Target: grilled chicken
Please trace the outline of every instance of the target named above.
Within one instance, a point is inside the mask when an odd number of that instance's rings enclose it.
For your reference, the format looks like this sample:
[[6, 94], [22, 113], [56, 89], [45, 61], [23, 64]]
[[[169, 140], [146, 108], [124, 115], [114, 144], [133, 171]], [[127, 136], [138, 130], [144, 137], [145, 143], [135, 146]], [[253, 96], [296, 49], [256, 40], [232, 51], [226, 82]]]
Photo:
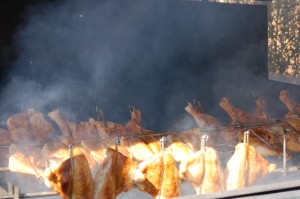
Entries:
[[134, 182], [134, 172], [136, 168], [136, 164], [129, 158], [114, 150], [109, 147], [106, 152], [106, 157], [101, 164], [98, 170], [94, 179], [94, 188], [95, 190], [94, 199], [114, 199], [123, 192], [126, 192], [133, 188]]
[[[54, 143], [49, 143], [45, 144], [42, 150], [42, 154], [44, 158], [48, 161], [49, 165], [48, 166], [51, 170], [55, 170], [62, 162], [70, 158], [70, 152], [69, 148], [65, 145], [59, 142], [52, 142]], [[97, 163], [95, 160], [83, 147], [75, 145], [72, 149], [72, 154], [75, 156], [80, 155], [84, 155], [88, 162], [91, 169], [93, 170], [95, 167]]]
[[241, 144], [236, 145], [234, 154], [230, 159], [227, 164], [227, 172], [226, 170], [227, 175], [226, 180], [227, 190], [234, 190], [246, 187], [255, 183], [259, 179], [263, 177], [269, 173], [275, 170], [276, 166], [275, 164], [271, 164], [266, 160], [256, 151], [254, 147], [248, 144], [244, 143], [239, 143]]
[[7, 122], [7, 126], [12, 138], [16, 143], [33, 141], [38, 142], [47, 142], [49, 137], [50, 136], [54, 134], [54, 129], [50, 123], [46, 121], [42, 113], [36, 112], [33, 108], [29, 109], [24, 112], [18, 113], [8, 118]]
[[[264, 127], [258, 127], [249, 130], [250, 134], [248, 143], [254, 147], [262, 156], [274, 156], [281, 157], [283, 154], [283, 150], [281, 144], [278, 139], [278, 138], [270, 128]], [[242, 142], [244, 141], [244, 134], [241, 130], [238, 134], [239, 138], [239, 141]], [[288, 159], [290, 159], [292, 155], [288, 154], [287, 155]]]
[[54, 111], [48, 113], [49, 118], [58, 125], [59, 128], [61, 132], [61, 135], [65, 137], [71, 137], [71, 130], [70, 130], [68, 122], [63, 118], [59, 109], [57, 109], [53, 110]]
[[36, 112], [34, 110], [34, 112], [30, 114], [29, 121], [30, 126], [32, 135], [34, 139], [34, 141], [39, 142], [45, 142], [49, 141], [49, 137], [54, 134], [55, 131], [53, 127], [50, 123], [46, 121], [42, 113]]
[[209, 127], [217, 127], [221, 126], [221, 123], [215, 118], [214, 117], [207, 114], [203, 112], [198, 111], [196, 108], [195, 109], [191, 103], [188, 103], [188, 104], [185, 108], [186, 111], [193, 117], [200, 128]]
[[135, 108], [136, 107], [130, 107], [131, 115], [131, 119], [125, 124], [126, 135], [140, 135], [139, 138], [140, 139], [144, 141], [153, 151], [154, 152], [159, 152], [160, 150], [160, 146], [157, 141], [159, 141], [153, 136], [154, 132], [150, 130], [143, 129], [141, 125], [141, 114], [140, 110]]
[[289, 111], [285, 116], [286, 119], [299, 117], [300, 115], [300, 104], [294, 101], [289, 95], [287, 90], [281, 90], [280, 92], [279, 99], [284, 103], [288, 110]]
[[253, 123], [257, 121], [256, 117], [253, 115], [244, 111], [239, 108], [233, 106], [229, 98], [225, 98], [225, 97], [221, 99], [219, 103], [220, 107], [227, 113], [231, 120], [231, 125], [238, 124]]
[[[163, 151], [155, 155], [141, 163], [140, 163], [138, 168], [135, 172], [135, 180], [139, 189], [148, 193], [156, 198], [171, 198], [179, 196], [180, 192], [180, 181], [177, 168], [172, 153], [167, 151]], [[141, 183], [146, 183], [144, 182], [150, 183], [155, 187], [149, 187], [138, 185]]]
[[95, 125], [95, 126], [97, 129], [98, 133], [102, 139], [104, 139], [111, 138], [111, 139], [116, 137], [120, 137], [126, 134], [125, 128], [121, 125], [120, 124], [109, 121], [97, 121], [91, 118], [89, 120], [90, 125]]
[[257, 121], [262, 122], [266, 121], [270, 121], [271, 119], [268, 113], [267, 113], [265, 101], [264, 99], [257, 96], [255, 96], [256, 109], [254, 110], [253, 115], [255, 117]]
[[49, 169], [45, 172], [46, 176], [45, 183], [51, 187], [57, 192], [59, 193], [62, 198], [67, 199], [71, 198], [76, 199], [94, 199], [94, 186], [88, 162], [84, 155], [78, 155], [71, 158], [67, 159], [60, 164], [54, 171]]
[[120, 139], [121, 144], [120, 147], [120, 151], [127, 156], [138, 161], [143, 161], [149, 158], [155, 153], [160, 151], [160, 144], [157, 139], [155, 139], [152, 135], [155, 133], [152, 131], [143, 129], [141, 125], [141, 111], [133, 107], [129, 107], [131, 108], [131, 119], [125, 124], [126, 135], [124, 136]]
[[172, 134], [167, 137], [167, 141], [169, 144], [167, 150], [171, 152], [172, 152], [173, 156], [175, 160], [175, 161], [180, 162], [184, 160], [191, 155], [195, 153], [194, 152], [193, 149], [188, 146], [190, 145], [188, 145], [181, 140], [176, 134]]
[[203, 150], [199, 150], [193, 155], [188, 156], [182, 161], [181, 162], [179, 168], [179, 178], [191, 184], [194, 188], [197, 194], [201, 194], [201, 186], [203, 182], [205, 170], [205, 153]]
[[7, 127], [11, 135], [12, 139], [16, 142], [24, 142], [29, 141], [33, 138], [32, 133], [30, 128], [30, 124], [25, 112], [20, 112], [22, 113], [18, 113], [8, 118], [7, 123]]
[[208, 147], [206, 147], [205, 152], [205, 172], [203, 182], [201, 188], [201, 193], [203, 194], [221, 191], [225, 190], [225, 186], [224, 175], [219, 162], [219, 158], [217, 152], [217, 151], [212, 148]]
[[97, 121], [91, 118], [90, 118], [88, 122], [80, 122], [79, 124], [73, 123], [75, 122], [67, 121], [67, 122], [71, 131], [73, 138], [78, 139], [88, 139], [92, 138], [99, 139], [107, 139], [111, 138], [112, 139], [116, 137], [119, 137], [125, 134], [125, 130], [121, 125], [108, 121], [107, 122]]
[[104, 160], [106, 152], [107, 147], [108, 148], [103, 142], [96, 140], [89, 140], [87, 141], [81, 141], [81, 145], [93, 158], [99, 164]]
[[123, 154], [132, 159], [134, 159], [138, 161], [143, 161], [149, 158], [153, 155], [153, 152], [149, 146], [141, 139], [137, 137], [126, 137], [128, 138], [122, 137], [120, 141], [120, 150]]
[[192, 184], [197, 194], [203, 194], [226, 190], [225, 187], [224, 175], [219, 162], [217, 152], [213, 148], [209, 147], [205, 147], [205, 150], [201, 150], [197, 151], [194, 155], [189, 156], [187, 159], [182, 161], [179, 167], [179, 173], [180, 178]]
[[137, 109], [133, 107], [131, 109], [131, 118], [127, 123], [125, 126], [126, 132], [131, 135], [132, 134], [143, 134], [143, 130], [141, 124], [141, 114], [140, 110]]
[[[186, 111], [193, 117], [197, 124], [200, 129], [211, 128], [211, 130], [208, 132], [210, 136], [209, 145], [212, 146], [215, 144], [219, 143], [223, 143], [224, 139], [223, 133], [222, 135], [217, 128], [221, 126], [221, 124], [217, 119], [212, 116], [205, 113], [203, 109], [198, 107], [198, 108], [193, 107], [192, 104], [188, 103], [188, 104], [185, 108]], [[192, 141], [193, 139], [195, 143], [196, 139], [200, 141], [201, 134], [204, 132], [200, 133], [198, 129], [199, 133], [198, 132], [197, 134], [195, 129], [192, 129], [188, 131], [195, 131], [192, 133], [196, 133], [196, 137], [194, 137], [190, 139]], [[193, 149], [198, 150], [200, 149], [198, 147]], [[198, 146], [199, 146], [199, 141], [197, 145]], [[217, 129], [212, 129], [214, 128], [216, 128]]]

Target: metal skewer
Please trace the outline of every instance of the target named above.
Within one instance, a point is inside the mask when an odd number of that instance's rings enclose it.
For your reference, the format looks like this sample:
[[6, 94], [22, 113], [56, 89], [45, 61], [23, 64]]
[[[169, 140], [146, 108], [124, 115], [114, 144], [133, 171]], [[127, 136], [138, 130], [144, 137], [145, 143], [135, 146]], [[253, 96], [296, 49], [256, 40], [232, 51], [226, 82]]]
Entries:
[[71, 143], [69, 146], [70, 164], [71, 162], [71, 172], [70, 187], [70, 192], [69, 196], [70, 194], [70, 199], [74, 198], [73, 197], [73, 183], [74, 169], [73, 154], [73, 146]]
[[250, 131], [248, 130], [244, 132], [244, 142], [245, 144], [249, 144], [249, 139]]
[[206, 143], [207, 139], [208, 141], [209, 136], [206, 134], [202, 136], [201, 139], [201, 144], [200, 149], [203, 151], [205, 151]]
[[287, 129], [284, 128], [283, 131], [283, 170], [284, 176], [283, 174], [284, 180], [285, 182], [286, 176], [286, 170], [287, 172], [286, 165], [286, 135]]
[[161, 146], [161, 151], [164, 151], [166, 138], [164, 135], [160, 140]]

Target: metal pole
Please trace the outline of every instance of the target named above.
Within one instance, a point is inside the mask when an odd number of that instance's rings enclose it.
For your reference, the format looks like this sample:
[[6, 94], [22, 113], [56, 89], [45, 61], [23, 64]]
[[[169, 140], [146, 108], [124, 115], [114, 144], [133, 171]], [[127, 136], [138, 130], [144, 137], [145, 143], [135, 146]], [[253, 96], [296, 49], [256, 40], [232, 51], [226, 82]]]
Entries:
[[287, 129], [284, 128], [283, 131], [283, 166], [284, 178], [284, 182], [286, 178], [286, 135]]
[[118, 176], [119, 178], [118, 173], [118, 154], [119, 148], [118, 148], [120, 144], [120, 140], [118, 139], [116, 139], [115, 142], [116, 158], [115, 162], [116, 162], [115, 172], [116, 176], [115, 183], [115, 198], [117, 197], [118, 181]]
[[164, 136], [160, 139], [161, 145], [161, 151], [163, 151], [165, 147], [165, 145], [166, 137]]
[[162, 158], [162, 169], [160, 179], [159, 195], [158, 193], [159, 198], [157, 199], [161, 199], [161, 191], [163, 182], [164, 170], [164, 151], [166, 138], [164, 135], [160, 140], [161, 144]]
[[205, 136], [204, 134], [201, 138], [201, 143], [200, 150], [205, 151], [205, 144], [209, 137], [206, 133]]
[[74, 170], [73, 155], [73, 145], [71, 144], [70, 143], [69, 148], [70, 159], [71, 165], [71, 171], [70, 186], [70, 199], [74, 198], [73, 197], [73, 182]]
[[245, 131], [244, 134], [244, 143], [249, 144], [249, 137], [250, 131], [248, 130], [249, 131]]

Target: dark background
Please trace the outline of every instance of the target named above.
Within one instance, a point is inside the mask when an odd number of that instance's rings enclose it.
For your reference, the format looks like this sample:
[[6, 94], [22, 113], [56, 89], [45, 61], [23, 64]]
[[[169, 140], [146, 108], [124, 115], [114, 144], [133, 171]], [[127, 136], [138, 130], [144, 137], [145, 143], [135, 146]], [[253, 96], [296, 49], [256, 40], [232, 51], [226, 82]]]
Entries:
[[95, 117], [95, 107], [98, 106], [104, 113], [107, 120], [125, 124], [130, 117], [127, 105], [132, 105], [142, 110], [142, 123], [145, 128], [161, 131], [184, 129], [195, 126], [194, 120], [183, 110], [186, 104], [194, 99], [199, 99], [207, 112], [217, 118], [225, 125], [230, 120], [218, 104], [222, 97], [229, 97], [234, 105], [242, 108], [247, 111], [252, 111], [255, 107], [252, 91], [266, 100], [269, 115], [281, 119], [287, 110], [278, 98], [280, 89], [287, 89], [296, 102], [300, 93], [298, 87], [288, 84], [268, 80], [267, 65], [267, 8], [263, 6], [209, 3], [190, 1], [169, 0], [163, 1], [97, 1], [93, 0], [81, 1], [40, 1], [36, 0], [22, 1], [2, 1], [0, 3], [0, 54], [1, 74], [0, 116], [3, 124], [10, 115], [31, 107], [45, 113], [60, 107], [65, 117], [77, 121], [86, 121], [90, 117]]

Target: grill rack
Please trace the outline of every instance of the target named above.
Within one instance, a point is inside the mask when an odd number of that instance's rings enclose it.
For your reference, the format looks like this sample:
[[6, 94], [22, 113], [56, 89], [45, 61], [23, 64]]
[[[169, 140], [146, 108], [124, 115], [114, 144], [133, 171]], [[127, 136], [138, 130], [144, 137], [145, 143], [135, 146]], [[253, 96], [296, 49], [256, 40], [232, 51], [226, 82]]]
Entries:
[[[270, 126], [281, 124], [287, 124], [289, 128], [284, 128], [283, 131], [284, 140], [283, 145], [283, 168], [277, 168], [274, 172], [278, 173], [282, 172], [285, 180], [287, 172], [299, 171], [300, 167], [292, 167], [286, 168], [286, 134], [290, 129], [300, 135], [300, 133], [288, 123], [288, 119], [283, 120], [277, 119], [271, 121], [265, 122], [240, 124], [232, 125], [217, 127], [199, 128], [201, 132], [205, 132], [209, 134], [213, 131], [225, 130], [227, 128], [246, 129], [255, 127]], [[58, 193], [54, 191], [32, 192], [33, 193], [21, 193], [20, 188], [14, 185], [7, 181], [8, 192], [6, 191], [0, 186], [0, 199], [13, 198], [17, 199], [20, 198], [35, 198], [39, 197], [58, 196]], [[135, 137], [145, 137], [149, 136], [160, 137], [167, 136], [171, 134], [175, 134], [178, 132], [170, 132], [166, 133], [146, 134], [140, 134], [136, 135], [136, 134], [122, 136], [126, 138]], [[110, 138], [103, 139], [97, 138], [87, 138], [89, 139], [74, 140], [75, 142], [88, 141], [97, 140], [104, 141]], [[42, 146], [47, 143], [27, 143], [30, 145], [35, 145]], [[0, 171], [9, 171], [9, 167], [0, 167]], [[117, 149], [120, 137], [115, 137], [116, 142], [116, 147]], [[9, 145], [0, 145], [0, 149], [9, 147]], [[221, 146], [221, 147], [226, 144], [221, 144], [215, 147], [217, 148]], [[226, 198], [223, 192], [219, 194], [223, 194], [222, 198]], [[72, 154], [70, 154], [71, 158], [72, 160]], [[211, 194], [215, 197], [217, 195]], [[232, 195], [230, 198], [234, 198]], [[223, 150], [219, 152], [224, 152]], [[227, 196], [228, 194], [226, 190]], [[210, 198], [206, 197], [204, 198]]]

